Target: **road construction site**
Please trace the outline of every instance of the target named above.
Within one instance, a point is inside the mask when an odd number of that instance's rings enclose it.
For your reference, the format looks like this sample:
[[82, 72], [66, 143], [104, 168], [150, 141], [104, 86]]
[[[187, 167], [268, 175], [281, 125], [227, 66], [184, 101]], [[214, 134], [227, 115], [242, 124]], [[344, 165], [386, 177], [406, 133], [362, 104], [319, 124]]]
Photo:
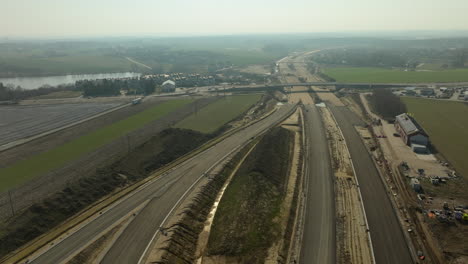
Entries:
[[[95, 174], [97, 168], [101, 168], [111, 164], [120, 157], [150, 138], [154, 134], [181, 120], [192, 113], [194, 105], [193, 103], [182, 107], [162, 118], [115, 140], [79, 157], [56, 169], [44, 173], [18, 186], [9, 188], [9, 192], [3, 192], [0, 197], [0, 216], [5, 219], [47, 196], [64, 188], [73, 181]], [[113, 124], [119, 121], [156, 106], [168, 100], [155, 98], [136, 106], [126, 107], [77, 125], [37, 139], [7, 150], [3, 151], [0, 159], [3, 169], [14, 165], [22, 160], [26, 160], [49, 150], [55, 149], [81, 137], [85, 134]], [[214, 97], [202, 99], [197, 103], [199, 108], [217, 99]]]
[[[300, 230], [302, 247], [298, 257], [299, 263], [374, 263], [373, 251], [367, 227], [365, 214], [358, 188], [357, 180], [352, 167], [352, 162], [347, 150], [346, 144], [327, 106], [333, 104], [342, 106], [341, 101], [327, 88], [312, 87], [313, 92], [316, 88], [321, 90], [319, 101], [326, 101], [325, 105], [320, 104], [315, 105], [312, 93], [296, 91], [304, 91], [304, 87], [292, 87], [288, 96], [294, 102], [303, 102], [305, 111], [306, 146], [304, 178], [306, 199], [304, 203], [305, 214], [302, 226], [303, 230]], [[317, 77], [311, 74], [306, 68], [305, 57], [298, 56], [289, 62], [286, 58], [279, 65], [286, 82], [296, 82], [300, 76], [308, 81], [317, 81]]]
[[[393, 125], [386, 121], [374, 122], [381, 118], [371, 111], [367, 98], [364, 94], [360, 94], [356, 99], [361, 106], [354, 109], [361, 108], [360, 115], [370, 124], [369, 128], [357, 128], [361, 136], [382, 174], [388, 187], [388, 192], [392, 197], [401, 217], [400, 221], [419, 256], [424, 256], [424, 263], [462, 263], [467, 259], [462, 246], [467, 244], [465, 237], [468, 228], [454, 219], [450, 220], [445, 218], [448, 211], [453, 218], [457, 207], [468, 202], [461, 196], [452, 195], [448, 196], [441, 191], [425, 190], [423, 189], [436, 186], [432, 188], [452, 188], [452, 181], [461, 180], [454, 176], [453, 169], [448, 167], [433, 154], [416, 154], [398, 137], [394, 136], [397, 132]], [[423, 186], [421, 191], [415, 186], [411, 184], [411, 179], [419, 179]]]
[[[401, 164], [399, 159], [411, 157], [410, 153], [399, 156], [400, 149], [396, 148], [398, 138], [376, 138], [374, 133], [391, 133], [391, 126], [383, 126], [378, 130], [366, 129], [368, 105], [361, 107], [348, 97], [337, 98], [333, 87], [293, 87], [288, 88], [286, 95], [289, 102], [278, 103], [273, 110], [267, 109], [254, 116], [255, 108], [247, 112], [247, 117], [235, 121], [227, 132], [207, 142], [199, 148], [151, 173], [149, 177], [130, 188], [123, 189], [121, 195], [114, 193], [103, 200], [113, 200], [95, 210], [62, 233], [21, 259], [30, 263], [206, 263], [418, 263], [420, 254], [425, 255], [428, 263], [441, 263], [441, 255], [427, 225], [421, 224], [421, 215], [407, 209], [420, 203], [411, 192], [397, 167], [388, 171], [386, 156], [392, 157], [392, 164]], [[274, 219], [259, 239], [272, 236], [268, 244], [245, 249], [241, 243], [235, 247], [229, 246], [229, 233], [233, 241], [242, 236], [244, 231], [234, 232], [236, 225], [242, 220], [226, 220], [219, 222], [216, 218], [228, 215], [234, 219], [256, 206], [245, 206], [232, 215], [226, 213], [226, 198], [233, 194], [244, 194], [239, 190], [240, 178], [247, 182], [252, 160], [258, 161], [260, 156], [272, 155], [265, 146], [271, 145], [291, 134], [290, 151], [280, 160], [287, 172], [276, 191], [257, 190], [269, 185], [249, 184], [257, 189], [244, 195], [236, 195], [236, 203], [248, 205], [253, 193], [267, 193], [272, 195], [260, 203], [264, 205], [281, 196]], [[322, 80], [307, 68], [308, 59], [315, 51], [283, 58], [277, 64], [282, 83], [313, 82]], [[188, 105], [152, 127], [153, 133], [188, 115], [194, 106]], [[412, 163], [438, 173], [446, 172], [447, 168], [426, 159], [422, 163]], [[265, 206], [248, 215], [267, 216]], [[214, 98], [204, 98], [197, 101], [198, 105], [213, 102]], [[119, 177], [130, 177], [128, 171], [119, 170]], [[376, 145], [382, 146], [382, 153], [371, 149]], [[242, 226], [247, 229], [256, 222], [252, 220]], [[282, 136], [272, 139], [271, 133]], [[258, 166], [269, 165], [263, 161]], [[267, 137], [269, 143], [262, 142]]]
[[[53, 244], [54, 246], [36, 258], [34, 256], [29, 260], [35, 259], [34, 263], [48, 263], [52, 260], [56, 263], [69, 259], [83, 247], [92, 241], [102, 232], [102, 224], [108, 226], [125, 216], [131, 216], [136, 204], [140, 204], [145, 201], [150, 201], [143, 211], [130, 223], [126, 230], [132, 230], [136, 228], [139, 232], [124, 231], [104, 259], [114, 263], [111, 259], [120, 259], [122, 251], [119, 247], [120, 243], [127, 248], [125, 259], [131, 262], [137, 262], [153, 235], [157, 233], [158, 227], [157, 221], [149, 220], [155, 217], [161, 223], [164, 219], [163, 212], [169, 213], [174, 205], [190, 185], [194, 184], [207, 169], [220, 158], [250, 138], [279, 120], [292, 110], [292, 106], [284, 105], [272, 114], [258, 122], [241, 130], [198, 156], [188, 160], [186, 165], [179, 165], [176, 170], [156, 179], [127, 199], [105, 213], [101, 212], [96, 219], [80, 229], [75, 233], [61, 238], [62, 242]], [[149, 235], [145, 240], [138, 236], [143, 233]], [[126, 244], [133, 241], [132, 236], [141, 242]], [[157, 196], [157, 199], [150, 199]], [[158, 208], [156, 213], [154, 208]], [[135, 253], [131, 248], [135, 248]], [[150, 232], [147, 230], [155, 230]]]

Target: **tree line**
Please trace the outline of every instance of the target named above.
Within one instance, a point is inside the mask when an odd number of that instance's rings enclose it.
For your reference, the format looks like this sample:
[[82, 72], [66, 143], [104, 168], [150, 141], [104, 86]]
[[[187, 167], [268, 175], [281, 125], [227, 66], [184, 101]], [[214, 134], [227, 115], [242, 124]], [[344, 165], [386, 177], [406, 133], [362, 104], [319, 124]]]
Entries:
[[77, 90], [83, 91], [83, 96], [88, 96], [92, 97], [101, 96], [119, 96], [123, 90], [128, 94], [141, 94], [145, 95], [153, 93], [155, 91], [156, 83], [154, 80], [136, 79], [127, 79], [123, 80], [117, 79], [103, 79], [101, 80], [88, 80], [78, 81], [74, 84]]
[[406, 105], [402, 101], [400, 97], [393, 94], [390, 89], [374, 89], [372, 95], [370, 98], [371, 106], [372, 104], [373, 109], [385, 119], [388, 120], [393, 120], [399, 114], [407, 112]]
[[443, 62], [442, 68], [447, 68], [452, 67], [457, 68], [464, 67], [468, 59], [468, 48], [447, 48], [443, 49], [425, 48], [396, 48], [392, 49], [388, 48], [351, 48], [347, 49], [334, 49], [324, 51], [312, 57], [314, 61], [322, 64], [331, 65], [356, 66], [361, 67], [396, 67], [401, 68], [414, 69], [423, 62], [428, 63], [432, 62], [437, 63]]
[[6, 85], [2, 84], [4, 83], [0, 83], [0, 101], [11, 101], [15, 102], [29, 98], [43, 95], [48, 94], [54, 92], [69, 90], [73, 90], [75, 88], [70, 85], [62, 85], [54, 87], [50, 86], [44, 86], [37, 89], [24, 89], [19, 86], [17, 87]]

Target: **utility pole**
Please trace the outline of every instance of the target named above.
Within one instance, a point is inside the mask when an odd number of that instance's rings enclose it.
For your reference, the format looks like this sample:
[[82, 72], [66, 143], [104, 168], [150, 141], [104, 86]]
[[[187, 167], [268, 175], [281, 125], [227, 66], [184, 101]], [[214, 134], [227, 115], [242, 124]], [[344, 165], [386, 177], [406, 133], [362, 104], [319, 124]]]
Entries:
[[12, 215], [13, 217], [15, 214], [14, 208], [13, 206], [11, 194], [11, 190], [8, 191], [8, 192], [10, 204]]
[[127, 141], [128, 155], [130, 154], [130, 138], [129, 134], [126, 135]]

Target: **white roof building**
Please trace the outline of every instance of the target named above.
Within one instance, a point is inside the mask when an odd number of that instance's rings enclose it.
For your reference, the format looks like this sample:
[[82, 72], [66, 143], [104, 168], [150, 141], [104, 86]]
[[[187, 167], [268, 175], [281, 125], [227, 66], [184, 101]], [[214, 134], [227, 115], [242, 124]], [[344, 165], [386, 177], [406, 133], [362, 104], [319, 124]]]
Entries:
[[171, 80], [168, 80], [164, 82], [163, 81], [162, 86], [171, 85], [175, 86], [175, 82]]

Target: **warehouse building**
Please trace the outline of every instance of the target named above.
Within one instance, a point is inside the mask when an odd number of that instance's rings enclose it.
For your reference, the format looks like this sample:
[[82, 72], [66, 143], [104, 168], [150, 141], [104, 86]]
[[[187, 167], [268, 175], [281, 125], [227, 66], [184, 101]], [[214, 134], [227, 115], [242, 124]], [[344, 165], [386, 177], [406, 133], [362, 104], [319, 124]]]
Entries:
[[162, 92], [174, 92], [176, 87], [175, 82], [171, 80], [168, 80], [162, 83]]
[[402, 139], [407, 145], [411, 147], [414, 152], [419, 153], [427, 153], [428, 151], [429, 140], [428, 136], [424, 131], [417, 123], [414, 119], [405, 113], [400, 115], [396, 116], [395, 123], [395, 127], [397, 131], [400, 135]]

